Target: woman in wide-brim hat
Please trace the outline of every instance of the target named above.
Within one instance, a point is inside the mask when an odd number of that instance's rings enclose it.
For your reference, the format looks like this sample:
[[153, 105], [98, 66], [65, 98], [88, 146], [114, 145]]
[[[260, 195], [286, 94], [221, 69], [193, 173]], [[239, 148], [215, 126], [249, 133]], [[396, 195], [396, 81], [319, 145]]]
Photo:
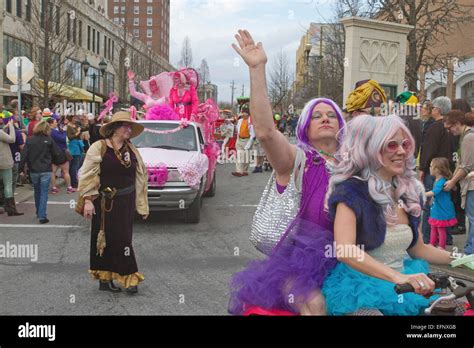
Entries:
[[119, 112], [113, 115], [112, 120], [100, 129], [100, 134], [106, 139], [98, 141], [91, 145], [86, 155], [79, 179], [79, 198], [76, 211], [88, 219], [92, 219], [91, 236], [90, 274], [101, 283], [98, 289], [116, 292], [122, 291], [113, 283], [114, 279], [130, 293], [138, 292], [137, 286], [145, 277], [139, 273], [132, 244], [133, 226], [135, 211], [146, 219], [149, 213], [147, 193], [147, 184], [148, 180], [147, 171], [139, 152], [129, 140], [143, 133], [144, 127], [132, 120], [129, 112]]

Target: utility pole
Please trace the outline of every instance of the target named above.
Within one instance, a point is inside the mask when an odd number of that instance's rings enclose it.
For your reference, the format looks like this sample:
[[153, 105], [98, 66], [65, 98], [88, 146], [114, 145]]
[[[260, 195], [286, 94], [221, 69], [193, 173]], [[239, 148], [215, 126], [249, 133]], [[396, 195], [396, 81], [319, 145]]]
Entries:
[[323, 67], [323, 26], [321, 23], [320, 32], [320, 52], [319, 56], [320, 64], [319, 81], [318, 82], [318, 97], [321, 98], [322, 79]]
[[234, 93], [236, 89], [235, 85], [235, 81], [233, 79], [231, 86], [230, 85], [231, 89], [231, 108], [234, 112]]

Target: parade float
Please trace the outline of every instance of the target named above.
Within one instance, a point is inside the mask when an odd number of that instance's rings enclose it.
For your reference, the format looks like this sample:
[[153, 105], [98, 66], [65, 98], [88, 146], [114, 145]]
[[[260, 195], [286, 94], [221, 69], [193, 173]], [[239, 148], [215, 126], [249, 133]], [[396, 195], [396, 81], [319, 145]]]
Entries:
[[[201, 103], [198, 99], [196, 92], [199, 86], [199, 76], [194, 69], [182, 69], [175, 72], [164, 72], [145, 81], [140, 82], [141, 92], [135, 90], [134, 72], [128, 72], [130, 93], [133, 97], [143, 102], [146, 111], [144, 120], [136, 120], [145, 126], [143, 133], [132, 141], [140, 152], [147, 167], [149, 179], [148, 188], [150, 211], [177, 210], [184, 210], [187, 222], [199, 223], [202, 197], [214, 195], [216, 190], [216, 178], [215, 171], [220, 149], [214, 138], [215, 123], [219, 117], [219, 110], [214, 101], [209, 99]], [[112, 94], [100, 118], [110, 111], [116, 98]], [[136, 119], [136, 109], [131, 107], [132, 117]]]

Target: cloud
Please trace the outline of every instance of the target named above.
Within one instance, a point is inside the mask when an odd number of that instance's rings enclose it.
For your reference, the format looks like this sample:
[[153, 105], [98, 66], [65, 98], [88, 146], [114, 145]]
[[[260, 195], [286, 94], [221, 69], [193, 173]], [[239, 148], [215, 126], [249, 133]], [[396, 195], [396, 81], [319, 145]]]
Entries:
[[193, 54], [194, 66], [198, 67], [203, 58], [207, 59], [210, 69], [211, 81], [219, 86], [219, 101], [230, 101], [230, 85], [233, 79], [238, 87], [238, 95], [240, 95], [242, 83], [246, 85], [246, 93], [249, 94], [248, 70], [236, 52], [232, 49], [231, 44], [235, 41], [234, 36], [238, 29], [244, 28], [249, 30], [257, 41], [262, 41], [269, 58], [268, 69], [271, 69], [273, 57], [281, 50], [287, 54], [291, 71], [295, 70], [296, 51], [301, 38], [309, 27], [310, 21], [318, 21], [318, 15], [315, 9], [317, 3], [313, 0], [300, 0], [296, 1], [270, 0], [171, 0], [171, 19], [170, 62], [176, 66], [180, 58], [182, 43], [186, 35], [190, 38]]

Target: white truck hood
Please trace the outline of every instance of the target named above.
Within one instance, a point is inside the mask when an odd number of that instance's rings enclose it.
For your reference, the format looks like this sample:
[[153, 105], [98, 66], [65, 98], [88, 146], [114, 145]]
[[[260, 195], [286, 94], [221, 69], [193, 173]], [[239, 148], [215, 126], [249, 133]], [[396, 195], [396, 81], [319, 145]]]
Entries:
[[154, 167], [161, 163], [166, 164], [168, 168], [177, 168], [185, 165], [191, 162], [200, 160], [202, 161], [204, 156], [207, 159], [205, 155], [200, 153], [196, 151], [190, 151], [190, 152], [178, 150], [174, 150], [155, 148], [138, 148], [139, 151], [142, 157], [144, 162], [147, 167]]

